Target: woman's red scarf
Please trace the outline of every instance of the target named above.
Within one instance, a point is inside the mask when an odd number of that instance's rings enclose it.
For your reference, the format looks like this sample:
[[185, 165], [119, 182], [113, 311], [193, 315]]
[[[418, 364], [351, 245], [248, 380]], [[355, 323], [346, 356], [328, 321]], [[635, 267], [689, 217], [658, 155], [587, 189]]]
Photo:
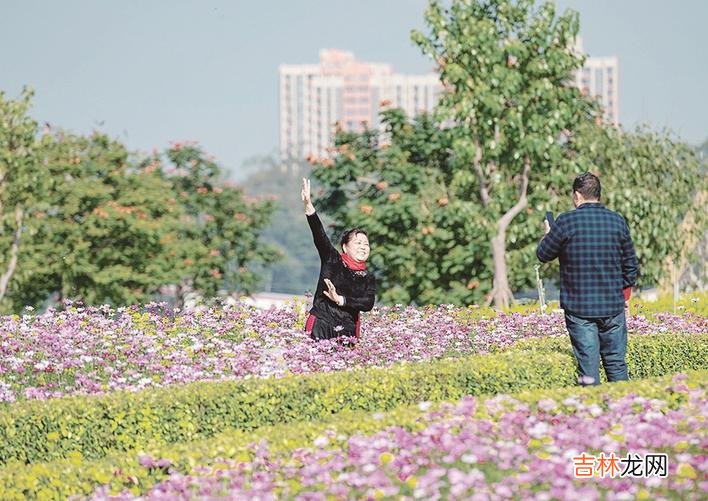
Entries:
[[366, 263], [357, 261], [347, 254], [345, 253], [340, 253], [341, 258], [344, 263], [350, 270], [357, 271], [361, 271], [366, 270]]

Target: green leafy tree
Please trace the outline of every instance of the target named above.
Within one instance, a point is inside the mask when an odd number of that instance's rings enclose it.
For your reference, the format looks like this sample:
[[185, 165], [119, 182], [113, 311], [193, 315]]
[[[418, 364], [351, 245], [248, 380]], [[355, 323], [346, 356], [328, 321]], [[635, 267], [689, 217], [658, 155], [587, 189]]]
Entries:
[[259, 265], [271, 263], [278, 259], [278, 253], [270, 246], [265, 244], [260, 237], [263, 230], [269, 223], [274, 207], [273, 200], [259, 200], [244, 195], [243, 189], [222, 180], [222, 170], [213, 157], [204, 153], [200, 147], [192, 143], [176, 143], [164, 153], [165, 161], [158, 155], [143, 162], [146, 167], [159, 173], [170, 185], [173, 199], [183, 212], [178, 226], [170, 231], [169, 237], [172, 244], [170, 252], [174, 260], [178, 300], [182, 301], [186, 293], [196, 291], [205, 296], [214, 296], [223, 291], [249, 293], [257, 287], [261, 278], [255, 269]]
[[449, 130], [440, 127], [430, 116], [422, 115], [410, 121], [399, 108], [382, 112], [381, 121], [387, 132], [382, 135], [370, 129], [360, 134], [341, 132], [336, 137], [336, 159], [318, 159], [314, 161], [313, 174], [325, 188], [316, 196], [317, 206], [335, 221], [335, 231], [356, 226], [366, 228], [372, 243], [371, 261], [379, 276], [379, 300], [386, 303], [471, 303], [482, 299], [485, 278], [491, 278], [488, 255], [484, 250], [488, 241], [481, 223], [481, 205], [467, 196], [475, 175], [456, 164], [451, 148], [453, 138]]
[[456, 168], [476, 176], [464, 200], [478, 200], [482, 205], [481, 218], [490, 241], [493, 266], [493, 285], [490, 295], [496, 307], [505, 307], [513, 298], [508, 275], [507, 248], [512, 222], [523, 224], [518, 217], [528, 208], [538, 208], [551, 199], [548, 194], [548, 186], [564, 186], [571, 168], [564, 154], [566, 136], [582, 124], [594, 119], [598, 107], [593, 102], [582, 97], [571, 81], [572, 73], [581, 66], [583, 59], [573, 49], [578, 29], [578, 16], [573, 11], [557, 16], [554, 4], [549, 2], [536, 9], [532, 0], [453, 0], [447, 10], [437, 1], [431, 1], [425, 17], [430, 33], [413, 32], [412, 37], [415, 43], [436, 62], [445, 88], [438, 108], [439, 118], [452, 129], [452, 146]]
[[[570, 191], [574, 176], [589, 169], [602, 174], [605, 203], [628, 218], [645, 271], [644, 283], [654, 283], [660, 275], [662, 259], [679, 251], [685, 221], [693, 213], [692, 226], [705, 234], [705, 218], [701, 219], [701, 183], [694, 154], [663, 135], [646, 132], [626, 133], [602, 123], [599, 106], [571, 85], [571, 74], [583, 61], [572, 49], [579, 23], [574, 12], [557, 17], [552, 3], [534, 10], [532, 1], [453, 2], [447, 11], [433, 1], [426, 17], [432, 33], [429, 37], [414, 32], [413, 39], [437, 62], [446, 88], [435, 116], [407, 120], [401, 110], [388, 110], [381, 115], [385, 133], [368, 129], [361, 133], [338, 132], [335, 140], [336, 154], [333, 159], [315, 159], [313, 174], [326, 189], [318, 199], [324, 211], [337, 222], [336, 229], [357, 225], [367, 228], [372, 242], [372, 261], [381, 279], [381, 299], [387, 302], [466, 303], [492, 299], [497, 307], [507, 305], [513, 291], [534, 285], [535, 250], [542, 232], [541, 220], [546, 209], [556, 212], [572, 209]], [[558, 273], [556, 262], [544, 269], [546, 276]], [[651, 195], [659, 187], [661, 195]]]
[[43, 199], [46, 179], [41, 175], [36, 142], [37, 123], [27, 115], [33, 94], [31, 90], [25, 89], [18, 100], [7, 99], [4, 93], [0, 91], [0, 302], [5, 298], [10, 284], [17, 270], [20, 257], [25, 251], [27, 235], [25, 229], [29, 222], [34, 216], [35, 208], [39, 201]]
[[668, 133], [642, 128], [629, 132], [609, 127], [588, 126], [581, 129], [570, 141], [573, 159], [580, 169], [592, 171], [600, 176], [603, 190], [603, 201], [607, 206], [623, 215], [628, 222], [640, 264], [639, 286], [668, 285], [671, 279], [672, 262], [682, 271], [690, 262], [690, 255], [706, 232], [705, 206], [708, 181], [695, 149], [675, 139]]
[[59, 131], [44, 135], [38, 142], [41, 159], [37, 171], [48, 183], [44, 198], [36, 207], [33, 220], [26, 225], [30, 234], [11, 295], [15, 310], [26, 304], [39, 305], [50, 295], [59, 301], [66, 299], [81, 300], [89, 304], [111, 303], [120, 304], [141, 302], [148, 299], [169, 279], [171, 271], [164, 243], [165, 229], [171, 227], [180, 207], [168, 200], [171, 187], [155, 174], [129, 167], [129, 153], [122, 144], [99, 133], [84, 137]]

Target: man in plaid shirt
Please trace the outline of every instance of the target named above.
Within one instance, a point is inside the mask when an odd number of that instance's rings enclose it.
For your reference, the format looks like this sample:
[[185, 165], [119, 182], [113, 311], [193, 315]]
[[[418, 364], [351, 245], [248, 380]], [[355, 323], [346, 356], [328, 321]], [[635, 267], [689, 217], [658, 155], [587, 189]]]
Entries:
[[627, 342], [627, 329], [625, 315], [625, 305], [638, 274], [638, 262], [626, 220], [600, 203], [601, 187], [599, 178], [591, 173], [584, 173], [575, 179], [573, 185], [573, 199], [575, 210], [561, 214], [553, 225], [546, 221], [545, 235], [538, 247], [536, 253], [539, 260], [545, 263], [559, 257], [561, 278], [560, 303], [565, 312], [565, 321], [578, 364], [579, 382], [583, 385], [599, 384], [599, 360], [601, 356], [608, 381], [628, 380], [625, 358]]

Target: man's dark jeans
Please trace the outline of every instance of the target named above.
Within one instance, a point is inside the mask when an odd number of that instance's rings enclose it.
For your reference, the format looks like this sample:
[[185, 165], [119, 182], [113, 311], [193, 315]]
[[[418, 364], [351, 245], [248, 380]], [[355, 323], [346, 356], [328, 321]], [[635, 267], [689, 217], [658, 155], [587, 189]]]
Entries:
[[565, 317], [566, 326], [570, 336], [573, 349], [578, 365], [579, 379], [580, 385], [599, 385], [599, 362], [601, 356], [606, 376], [609, 382], [628, 380], [628, 373], [625, 358], [627, 343], [627, 330], [624, 310], [620, 314], [607, 318], [581, 318], [566, 312]]

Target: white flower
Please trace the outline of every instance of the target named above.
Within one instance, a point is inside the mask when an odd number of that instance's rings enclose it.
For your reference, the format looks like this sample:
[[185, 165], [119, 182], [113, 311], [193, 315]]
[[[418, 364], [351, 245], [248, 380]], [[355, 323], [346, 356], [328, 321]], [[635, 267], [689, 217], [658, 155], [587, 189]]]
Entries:
[[554, 400], [547, 398], [539, 400], [538, 405], [539, 409], [540, 409], [547, 412], [551, 411], [557, 408], [557, 404]]
[[662, 483], [662, 478], [660, 477], [655, 476], [651, 476], [644, 481], [646, 487], [652, 488], [659, 487]]
[[34, 365], [34, 368], [39, 371], [43, 371], [44, 370], [50, 366], [50, 362], [47, 360], [42, 360]]
[[373, 464], [369, 463], [368, 463], [362, 467], [362, 471], [365, 473], [372, 473], [377, 470], [377, 466]]
[[595, 417], [600, 416], [603, 412], [602, 408], [601, 408], [596, 404], [594, 404], [589, 407], [589, 411], [592, 416]]
[[548, 424], [544, 422], [537, 422], [534, 426], [529, 429], [529, 435], [535, 438], [541, 438], [545, 436], [548, 432], [550, 428]]
[[430, 409], [432, 405], [433, 404], [429, 401], [423, 401], [418, 404], [418, 408], [422, 411], [426, 411]]
[[328, 445], [329, 441], [328, 437], [322, 436], [318, 436], [313, 442], [314, 445], [319, 448], [322, 448]]

